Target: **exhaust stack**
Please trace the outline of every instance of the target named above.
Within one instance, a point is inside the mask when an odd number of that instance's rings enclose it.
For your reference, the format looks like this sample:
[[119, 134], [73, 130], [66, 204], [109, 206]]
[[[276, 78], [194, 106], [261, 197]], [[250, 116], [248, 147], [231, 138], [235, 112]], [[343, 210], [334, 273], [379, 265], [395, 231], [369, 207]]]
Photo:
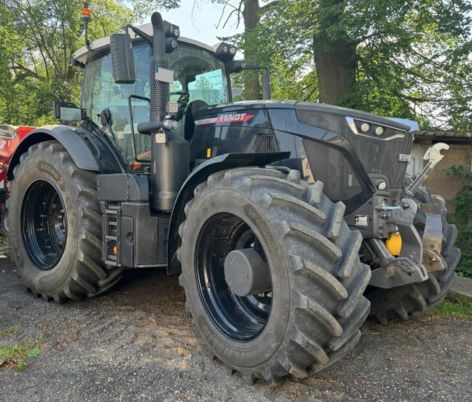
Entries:
[[[173, 121], [166, 121], [167, 108], [170, 97], [170, 84], [173, 80], [172, 72], [168, 70], [169, 65], [166, 54], [166, 44], [170, 41], [175, 41], [179, 34], [178, 27], [163, 21], [161, 14], [155, 11], [151, 18], [153, 29], [152, 45], [153, 49], [153, 57], [150, 67], [150, 81], [151, 85], [150, 92], [150, 113], [151, 125], [156, 122], [155, 129], [151, 131], [151, 155], [152, 159], [151, 192], [151, 208], [157, 211], [170, 212], [180, 189], [189, 172], [189, 165], [190, 155], [188, 142], [171, 130], [175, 125]], [[176, 44], [170, 48], [175, 50]]]

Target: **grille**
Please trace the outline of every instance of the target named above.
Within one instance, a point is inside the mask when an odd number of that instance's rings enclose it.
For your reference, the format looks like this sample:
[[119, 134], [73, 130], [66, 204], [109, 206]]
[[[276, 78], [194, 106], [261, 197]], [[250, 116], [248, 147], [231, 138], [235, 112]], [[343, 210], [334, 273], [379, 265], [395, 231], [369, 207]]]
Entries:
[[254, 140], [251, 147], [251, 152], [267, 153], [272, 152], [276, 152], [278, 149], [275, 138], [272, 134], [260, 134], [255, 136]]

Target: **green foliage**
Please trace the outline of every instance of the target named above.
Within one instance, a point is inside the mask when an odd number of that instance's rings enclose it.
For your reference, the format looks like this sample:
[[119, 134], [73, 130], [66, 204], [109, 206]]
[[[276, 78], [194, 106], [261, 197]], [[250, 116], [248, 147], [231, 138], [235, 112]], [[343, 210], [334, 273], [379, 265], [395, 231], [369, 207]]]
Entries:
[[[341, 45], [342, 50], [354, 48], [355, 83], [351, 91], [340, 101], [342, 105], [369, 111], [383, 115], [408, 117], [437, 126], [451, 126], [456, 129], [470, 129], [472, 124], [472, 45], [471, 30], [472, 3], [464, 0], [455, 1], [431, 0], [393, 0], [389, 1], [355, 0], [302, 0], [298, 1], [280, 0], [265, 14], [258, 29], [258, 46], [265, 62], [276, 72], [274, 82], [282, 87], [280, 93], [289, 92], [295, 87], [304, 87], [303, 83], [317, 86], [313, 56]], [[281, 80], [278, 72], [284, 70], [288, 73]]]
[[462, 166], [453, 166], [446, 170], [446, 174], [460, 179], [463, 185], [462, 189], [457, 195], [454, 201], [455, 207], [455, 214], [451, 216], [451, 221], [457, 225], [458, 231], [458, 238], [457, 242], [462, 254], [461, 261], [458, 267], [458, 271], [461, 275], [472, 277], [472, 174], [469, 169]]
[[433, 314], [437, 314], [444, 315], [456, 318], [472, 318], [472, 300], [465, 298], [460, 298], [456, 300], [447, 300], [442, 304], [433, 310], [432, 311]]
[[133, 8], [133, 12], [136, 17], [142, 18], [150, 16], [156, 9], [162, 9], [167, 10], [176, 8], [180, 7], [180, 0], [133, 0], [132, 2]]
[[26, 369], [26, 360], [30, 358], [34, 358], [39, 356], [41, 352], [38, 348], [34, 347], [30, 347], [22, 344], [16, 344], [13, 346], [4, 348], [0, 348], [0, 368], [4, 367], [7, 368], [14, 368], [19, 371]]
[[[220, 6], [223, 14], [220, 25], [230, 18], [255, 26], [247, 26], [244, 34], [234, 37], [250, 62], [268, 67], [271, 71], [274, 99], [320, 100], [320, 88], [327, 78], [318, 76], [314, 62], [320, 54], [340, 47], [335, 64], [352, 57], [353, 83], [338, 103], [384, 115], [408, 117], [418, 120], [423, 127], [440, 125], [465, 130], [472, 129], [472, 2], [465, 0], [393, 0], [387, 1], [355, 0], [207, 0], [208, 7]], [[4, 0], [0, 5], [0, 123], [40, 125], [53, 122], [50, 114], [52, 101], [57, 99], [79, 103], [81, 71], [69, 64], [71, 54], [84, 44], [80, 19], [81, 0]], [[165, 10], [181, 6], [181, 0], [93, 0], [92, 5], [92, 22], [89, 26], [91, 40], [108, 35], [131, 21], [132, 17], [143, 18], [156, 9]], [[249, 18], [248, 9], [259, 9], [258, 18]], [[241, 82], [248, 85], [248, 75], [242, 75]], [[337, 85], [335, 81], [328, 84], [333, 87]]]
[[[81, 0], [6, 0], [0, 3], [0, 123], [24, 125], [28, 124], [35, 125], [48, 124], [54, 122], [51, 116], [53, 99], [79, 103], [81, 70], [71, 65], [70, 61], [72, 53], [83, 46], [84, 40], [82, 34], [83, 28], [80, 21]], [[90, 24], [89, 36], [94, 39], [107, 35], [131, 21], [131, 14], [129, 10], [115, 1], [107, 0], [97, 0], [93, 2], [92, 13], [93, 23]]]

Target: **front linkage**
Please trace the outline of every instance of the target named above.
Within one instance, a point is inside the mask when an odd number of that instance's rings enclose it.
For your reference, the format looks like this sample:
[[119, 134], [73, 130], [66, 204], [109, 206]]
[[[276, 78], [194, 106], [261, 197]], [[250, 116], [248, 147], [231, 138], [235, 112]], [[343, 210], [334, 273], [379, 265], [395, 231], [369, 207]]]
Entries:
[[[448, 144], [439, 143], [432, 146], [425, 154], [424, 159], [428, 162], [424, 168], [404, 190], [404, 197], [398, 206], [379, 206], [378, 208], [382, 213], [382, 217], [387, 224], [397, 226], [399, 237], [394, 237], [397, 244], [386, 244], [378, 239], [370, 239], [366, 245], [371, 251], [378, 268], [373, 269], [370, 285], [380, 288], [387, 289], [410, 284], [428, 281], [428, 273], [444, 270], [446, 266], [444, 259], [441, 255], [441, 251], [443, 239], [443, 217], [445, 213], [445, 200], [436, 195], [431, 197], [431, 202], [427, 203], [420, 202], [414, 195], [424, 183], [434, 168], [445, 157], [440, 151], [449, 149]], [[420, 229], [415, 224], [419, 213], [424, 216], [424, 224]]]

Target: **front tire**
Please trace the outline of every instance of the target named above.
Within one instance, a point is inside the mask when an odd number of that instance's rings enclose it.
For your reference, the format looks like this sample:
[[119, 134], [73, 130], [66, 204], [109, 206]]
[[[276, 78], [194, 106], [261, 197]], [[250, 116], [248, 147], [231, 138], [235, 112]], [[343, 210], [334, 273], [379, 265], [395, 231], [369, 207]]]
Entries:
[[57, 141], [48, 141], [31, 146], [26, 153], [21, 156], [20, 163], [15, 167], [10, 196], [7, 202], [10, 223], [9, 242], [12, 256], [25, 286], [34, 294], [48, 300], [62, 302], [69, 299], [78, 300], [96, 295], [110, 288], [121, 278], [121, 268], [103, 268], [101, 261], [101, 242], [102, 234], [100, 210], [96, 190], [96, 174], [77, 168], [67, 151]]
[[[360, 262], [358, 252], [362, 239], [358, 232], [352, 232], [344, 221], [344, 204], [331, 202], [324, 194], [321, 181], [311, 186], [301, 180], [297, 171], [290, 171], [287, 175], [275, 169], [241, 168], [214, 174], [196, 188], [194, 197], [185, 208], [186, 219], [178, 230], [183, 243], [177, 254], [182, 266], [180, 281], [186, 292], [186, 307], [193, 317], [194, 330], [204, 341], [212, 356], [219, 358], [226, 366], [243, 374], [250, 383], [261, 377], [270, 385], [289, 374], [301, 379], [330, 365], [351, 350], [360, 338], [360, 328], [369, 313], [370, 304], [363, 294], [370, 278], [370, 268]], [[227, 254], [232, 250], [253, 247], [269, 265], [271, 289], [265, 293], [243, 297], [236, 296], [225, 281], [223, 263]]]

